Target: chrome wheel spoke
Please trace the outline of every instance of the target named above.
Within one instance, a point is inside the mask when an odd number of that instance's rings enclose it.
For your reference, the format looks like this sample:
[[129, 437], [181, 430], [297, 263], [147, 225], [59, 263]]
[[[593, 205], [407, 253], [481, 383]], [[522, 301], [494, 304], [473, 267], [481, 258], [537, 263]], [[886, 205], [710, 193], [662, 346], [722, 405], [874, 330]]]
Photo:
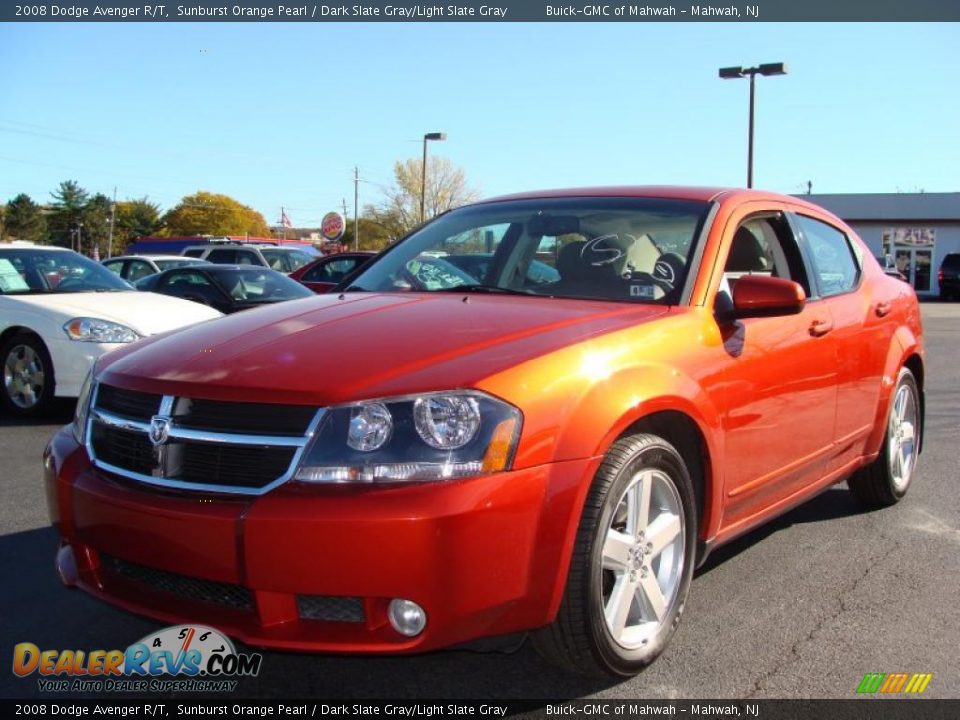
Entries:
[[898, 427], [903, 422], [908, 402], [908, 393], [900, 392], [896, 400], [895, 413]]
[[649, 610], [652, 615], [651, 620], [661, 621], [665, 617], [667, 606], [667, 601], [654, 574], [650, 573], [641, 579], [639, 585], [644, 602], [645, 607]]
[[680, 535], [681, 523], [679, 516], [663, 511], [649, 526], [646, 534], [649, 548], [648, 554], [652, 557], [657, 556]]
[[914, 423], [910, 422], [905, 422], [900, 425], [901, 437], [901, 444], [909, 443], [912, 446], [915, 435]]
[[609, 528], [603, 549], [603, 567], [612, 570], [625, 571], [630, 561], [630, 557], [629, 553], [634, 543], [633, 538], [612, 528]]
[[651, 478], [641, 475], [639, 479], [627, 492], [627, 533], [633, 536], [645, 531], [649, 521], [651, 486]]
[[620, 639], [625, 631], [627, 623], [636, 595], [636, 584], [630, 580], [629, 575], [625, 574], [618, 578], [611, 592], [610, 597], [605, 607], [605, 614], [608, 627], [615, 638]]

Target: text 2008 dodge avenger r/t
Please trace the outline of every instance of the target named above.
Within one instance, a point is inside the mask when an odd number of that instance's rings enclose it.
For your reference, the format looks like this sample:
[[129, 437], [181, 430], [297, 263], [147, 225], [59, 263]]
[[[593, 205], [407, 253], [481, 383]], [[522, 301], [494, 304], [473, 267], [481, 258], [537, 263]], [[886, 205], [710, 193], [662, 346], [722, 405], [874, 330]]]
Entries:
[[[103, 358], [88, 379], [73, 424], [54, 436], [44, 458], [48, 503], [62, 542], [56, 561], [63, 581], [125, 609], [170, 622], [207, 622], [255, 646], [327, 652], [408, 653], [527, 630], [545, 656], [586, 673], [634, 674], [661, 652], [678, 624], [695, 566], [715, 547], [843, 480], [864, 503], [887, 506], [905, 496], [922, 444], [924, 353], [917, 300], [910, 286], [886, 276], [859, 238], [838, 218], [802, 200], [755, 191], [650, 187], [619, 187], [533, 193], [490, 200], [445, 213], [379, 256], [335, 293], [252, 311], [119, 350]], [[448, 259], [483, 253], [479, 278]], [[530, 274], [533, 262], [554, 270]]]

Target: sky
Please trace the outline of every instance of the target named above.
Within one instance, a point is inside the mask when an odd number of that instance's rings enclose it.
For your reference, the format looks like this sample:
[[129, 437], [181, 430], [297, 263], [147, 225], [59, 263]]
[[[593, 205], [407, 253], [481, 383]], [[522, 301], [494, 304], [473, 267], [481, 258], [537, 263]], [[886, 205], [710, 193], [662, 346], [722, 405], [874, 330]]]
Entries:
[[62, 180], [73, 179], [89, 191], [126, 198], [146, 197], [167, 209], [196, 190], [224, 193], [261, 211], [270, 223], [277, 223], [283, 206], [296, 226], [316, 226], [326, 211], [353, 206], [353, 169], [360, 167], [360, 207], [377, 202], [392, 180], [395, 161], [420, 156], [424, 132], [446, 132], [448, 140], [430, 145], [430, 153], [449, 157], [482, 197], [541, 188], [622, 184], [744, 185], [746, 176], [748, 81], [718, 79], [718, 67], [784, 61], [789, 75], [757, 79], [754, 187], [785, 193], [815, 192], [960, 192], [960, 24], [558, 23], [195, 24], [0, 24], [0, 203], [22, 192], [43, 203]]

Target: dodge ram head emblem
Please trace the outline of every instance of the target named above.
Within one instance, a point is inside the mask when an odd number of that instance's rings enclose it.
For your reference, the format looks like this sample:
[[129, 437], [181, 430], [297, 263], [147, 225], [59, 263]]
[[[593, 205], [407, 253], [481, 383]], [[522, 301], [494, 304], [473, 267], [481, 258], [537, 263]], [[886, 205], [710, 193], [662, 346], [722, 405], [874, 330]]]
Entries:
[[151, 418], [149, 433], [149, 439], [154, 446], [161, 446], [169, 439], [170, 431], [171, 417], [158, 415]]

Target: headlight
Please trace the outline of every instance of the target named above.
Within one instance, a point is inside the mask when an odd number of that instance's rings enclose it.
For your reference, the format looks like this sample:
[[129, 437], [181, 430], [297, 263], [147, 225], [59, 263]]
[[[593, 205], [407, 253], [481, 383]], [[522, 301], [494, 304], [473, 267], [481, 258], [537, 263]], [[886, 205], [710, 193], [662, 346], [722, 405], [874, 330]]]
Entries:
[[329, 408], [295, 475], [298, 480], [310, 483], [381, 483], [450, 480], [489, 474], [509, 469], [519, 437], [522, 418], [518, 409], [500, 400], [476, 391], [459, 391], [388, 399]]
[[71, 340], [104, 343], [127, 343], [132, 342], [140, 338], [139, 334], [131, 328], [114, 322], [101, 319], [80, 317], [68, 321], [63, 327], [64, 331]]
[[87, 421], [95, 382], [94, 378], [96, 370], [96, 362], [94, 362], [83, 383], [77, 401], [73, 422], [71, 428], [76, 441], [81, 445], [86, 445], [86, 437]]

